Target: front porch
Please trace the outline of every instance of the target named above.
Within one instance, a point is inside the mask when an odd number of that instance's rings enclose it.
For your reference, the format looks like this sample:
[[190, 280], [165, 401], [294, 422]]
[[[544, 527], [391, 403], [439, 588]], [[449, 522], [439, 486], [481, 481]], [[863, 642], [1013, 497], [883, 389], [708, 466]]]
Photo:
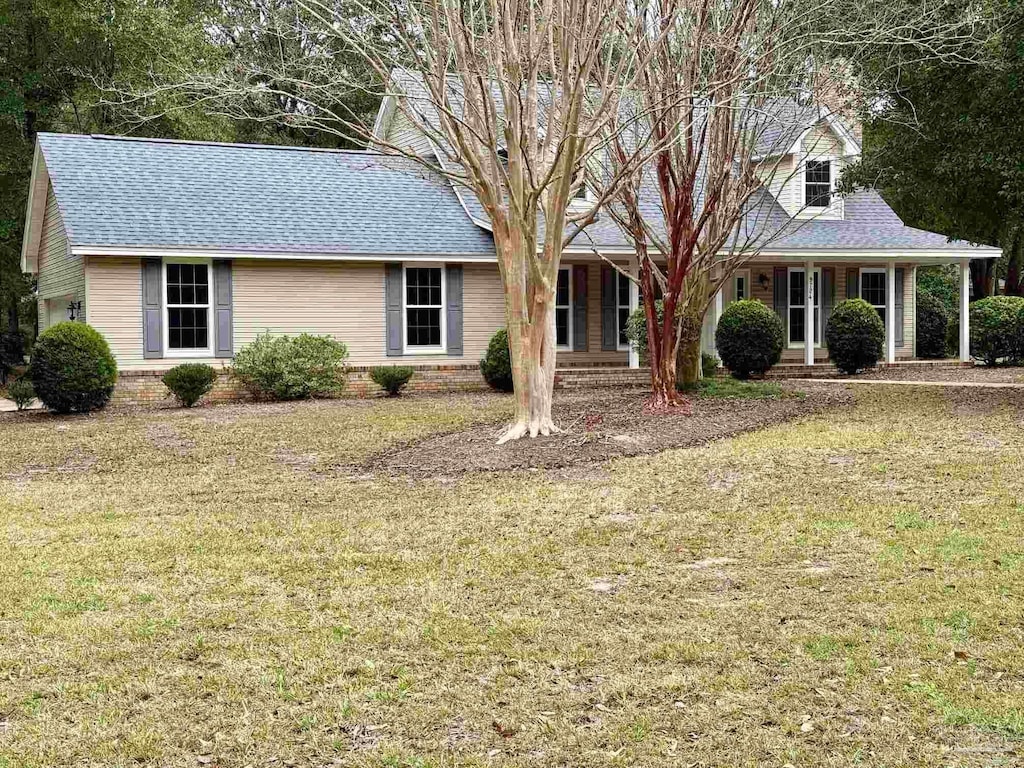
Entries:
[[[706, 315], [702, 335], [702, 350], [715, 353], [715, 328], [728, 303], [739, 299], [756, 298], [775, 310], [784, 324], [785, 344], [781, 362], [771, 375], [785, 378], [787, 366], [795, 366], [805, 370], [825, 366], [829, 369], [825, 332], [829, 316], [837, 303], [848, 298], [862, 298], [877, 308], [885, 327], [885, 341], [882, 363], [892, 365], [917, 360], [916, 305], [917, 269], [922, 266], [955, 263], [959, 276], [959, 362], [970, 362], [969, 339], [970, 272], [968, 259], [935, 258], [910, 262], [900, 259], [798, 259], [791, 257], [752, 261], [739, 271], [720, 289]], [[930, 365], [948, 365], [950, 361], [918, 361]]]

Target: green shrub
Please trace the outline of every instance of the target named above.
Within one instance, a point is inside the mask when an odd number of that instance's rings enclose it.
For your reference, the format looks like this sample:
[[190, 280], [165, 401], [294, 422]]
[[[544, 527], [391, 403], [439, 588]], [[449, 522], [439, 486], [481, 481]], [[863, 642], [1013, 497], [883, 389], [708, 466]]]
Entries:
[[779, 317], [759, 300], [741, 300], [729, 304], [721, 316], [715, 333], [716, 347], [723, 363], [737, 379], [745, 379], [752, 375], [762, 375], [780, 360], [784, 342], [783, 326]]
[[116, 364], [104, 337], [88, 324], [66, 321], [54, 325], [41, 334], [35, 344], [30, 368], [32, 382], [37, 395], [45, 406], [59, 413], [86, 412], [104, 407], [113, 391], [117, 376]]
[[390, 398], [398, 396], [414, 374], [414, 368], [407, 366], [378, 366], [371, 369], [370, 374], [371, 380], [383, 389]]
[[924, 358], [942, 358], [947, 356], [948, 347], [947, 338], [949, 323], [949, 312], [941, 299], [928, 291], [918, 289], [916, 300], [916, 314], [917, 356]]
[[231, 374], [256, 395], [278, 400], [289, 400], [336, 396], [343, 390], [346, 382], [348, 353], [346, 345], [328, 336], [299, 335], [294, 337], [264, 333], [236, 353]]
[[1009, 296], [993, 296], [973, 302], [970, 307], [970, 352], [973, 357], [983, 360], [986, 365], [994, 365], [1001, 361], [1010, 362], [1018, 360], [1024, 352], [1024, 298]]
[[513, 383], [507, 331], [503, 328], [498, 330], [492, 337], [484, 357], [479, 364], [482, 375], [486, 382], [494, 389], [505, 392], [513, 392]]
[[16, 404], [17, 410], [21, 411], [28, 407], [36, 398], [35, 391], [30, 380], [24, 376], [11, 382], [7, 388], [6, 397]]
[[[625, 336], [633, 348], [637, 350], [642, 362], [646, 362], [648, 350], [648, 339], [645, 308], [642, 303], [628, 317], [625, 330]], [[662, 300], [656, 300], [655, 305], [656, 316], [659, 322], [663, 321], [664, 311], [664, 305]]]
[[198, 363], [187, 363], [176, 366], [165, 373], [162, 379], [164, 384], [184, 407], [192, 407], [205, 395], [212, 389], [217, 377], [217, 373], [210, 365]]
[[704, 378], [710, 378], [717, 375], [720, 364], [719, 358], [715, 355], [710, 353], [704, 352], [701, 356], [702, 373]]
[[825, 334], [830, 359], [841, 372], [851, 374], [868, 367], [874, 366], [882, 356], [884, 347], [885, 331], [883, 323], [876, 309], [863, 299], [848, 299], [837, 304], [828, 321]]

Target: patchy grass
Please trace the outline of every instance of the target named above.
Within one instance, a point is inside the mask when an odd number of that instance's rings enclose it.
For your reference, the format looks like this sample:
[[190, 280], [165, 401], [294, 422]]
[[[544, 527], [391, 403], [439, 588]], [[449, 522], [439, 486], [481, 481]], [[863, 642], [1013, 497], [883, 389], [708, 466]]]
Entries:
[[[786, 394], [780, 384], [773, 382], [742, 380], [724, 376], [704, 379], [688, 390], [703, 398], [750, 399], [778, 399]], [[799, 393], [791, 392], [791, 396], [799, 396]]]
[[1019, 435], [1024, 395], [1008, 392], [957, 393], [864, 388], [852, 407], [698, 448], [620, 460], [581, 475], [529, 472], [423, 479], [349, 475], [345, 469], [381, 449], [506, 416], [505, 398], [416, 398], [61, 419], [43, 416], [5, 420], [0, 445], [0, 766], [322, 766], [678, 766], [1014, 765], [1024, 738], [1024, 613], [1024, 480]]

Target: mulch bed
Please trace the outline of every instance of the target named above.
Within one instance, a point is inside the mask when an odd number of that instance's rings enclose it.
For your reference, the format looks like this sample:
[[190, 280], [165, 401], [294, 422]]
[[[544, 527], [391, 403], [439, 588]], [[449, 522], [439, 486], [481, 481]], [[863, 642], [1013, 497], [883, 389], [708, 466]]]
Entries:
[[884, 368], [859, 374], [849, 378], [875, 380], [899, 380], [976, 383], [1013, 383], [1024, 384], [1024, 367], [1000, 366], [996, 367], [974, 366], [975, 367], [933, 368]]
[[537, 469], [555, 469], [605, 461], [613, 458], [649, 454], [667, 449], [698, 446], [720, 438], [766, 427], [852, 403], [852, 396], [845, 386], [782, 383], [783, 397], [768, 399], [693, 398], [693, 415], [661, 415], [645, 413], [646, 390], [597, 390], [557, 393], [553, 410], [554, 419], [564, 433], [548, 437], [526, 438], [500, 446], [495, 444], [505, 425], [490, 424], [432, 438], [374, 457], [362, 469], [417, 476], [449, 476], [463, 473]]

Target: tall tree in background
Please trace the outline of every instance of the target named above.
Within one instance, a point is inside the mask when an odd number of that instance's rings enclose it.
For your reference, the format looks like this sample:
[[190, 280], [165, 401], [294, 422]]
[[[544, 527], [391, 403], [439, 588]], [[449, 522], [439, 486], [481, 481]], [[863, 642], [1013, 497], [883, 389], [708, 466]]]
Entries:
[[926, 61], [908, 65], [884, 89], [883, 109], [873, 111], [865, 127], [865, 149], [862, 161], [845, 172], [843, 184], [847, 190], [862, 186], [875, 186], [908, 224], [940, 232], [952, 238], [1003, 247], [1005, 256], [995, 265], [990, 259], [971, 262], [974, 298], [986, 297], [993, 288], [994, 268], [1006, 279], [1006, 293], [1024, 295], [1024, 4], [1014, 0], [997, 9], [994, 33], [983, 60], [957, 63]]
[[[156, 50], [180, 60], [201, 61], [212, 52], [201, 21], [209, 11], [204, 0], [170, 0], [145, 4], [132, 0], [0, 0], [0, 308], [4, 326], [10, 333], [31, 322], [31, 286], [20, 270], [20, 251], [32, 157], [38, 131], [111, 132], [124, 125], [103, 100], [96, 83], [141, 75]], [[229, 136], [229, 125], [194, 110], [170, 111], [161, 103], [153, 108], [168, 116], [147, 127], [150, 135], [212, 138]]]

